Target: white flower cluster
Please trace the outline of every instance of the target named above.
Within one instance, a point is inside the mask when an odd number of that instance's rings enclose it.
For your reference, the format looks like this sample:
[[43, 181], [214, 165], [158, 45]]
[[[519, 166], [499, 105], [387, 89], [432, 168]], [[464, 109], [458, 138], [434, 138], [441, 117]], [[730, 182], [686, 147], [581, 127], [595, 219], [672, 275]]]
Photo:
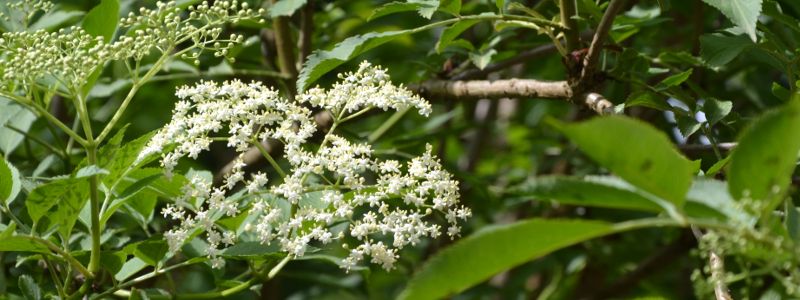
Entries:
[[[240, 4], [236, 1], [216, 1], [213, 6], [205, 2], [189, 8], [192, 12], [188, 18], [181, 18], [181, 9], [173, 2], [166, 3], [158, 2], [156, 10], [140, 9], [140, 15], [132, 15], [122, 19], [121, 25], [132, 30], [131, 34], [121, 36], [117, 41], [107, 42], [101, 37], [94, 37], [77, 26], [51, 33], [44, 30], [29, 32], [4, 32], [0, 38], [0, 89], [14, 94], [19, 87], [27, 95], [26, 89], [37, 83], [49, 82], [52, 88], [59, 86], [70, 91], [79, 91], [89, 75], [97, 69], [112, 60], [132, 60], [140, 61], [154, 49], [169, 55], [176, 46], [190, 40], [192, 44], [178, 52], [185, 54], [192, 52], [190, 56], [196, 59], [201, 51], [212, 49], [218, 55], [225, 55], [234, 44], [243, 40], [241, 35], [231, 35], [227, 40], [220, 37], [222, 30], [221, 25], [246, 19], [256, 19], [261, 12], [254, 11], [245, 3]], [[135, 78], [139, 74], [132, 74]]]
[[[191, 177], [184, 196], [164, 210], [164, 215], [180, 221], [180, 225], [165, 234], [172, 251], [176, 251], [196, 233], [205, 231], [210, 250], [208, 254], [217, 266], [221, 266], [221, 248], [238, 240], [256, 240], [266, 244], [277, 242], [283, 251], [293, 257], [301, 257], [316, 245], [324, 245], [337, 241], [351, 253], [342, 261], [342, 267], [349, 269], [369, 257], [371, 262], [392, 270], [398, 257], [397, 251], [408, 245], [417, 245], [424, 237], [438, 237], [444, 230], [433, 221], [438, 213], [449, 223], [446, 233], [452, 237], [460, 233], [459, 220], [466, 220], [472, 212], [459, 204], [458, 184], [433, 155], [429, 144], [424, 154], [405, 163], [373, 157], [373, 148], [368, 144], [352, 142], [330, 131], [318, 146], [311, 145], [310, 138], [316, 130], [311, 111], [278, 96], [277, 92], [260, 84], [231, 81], [220, 85], [204, 81], [192, 87], [182, 87], [176, 92], [179, 99], [172, 121], [154, 136], [139, 158], [161, 152], [163, 165], [169, 173], [181, 157], [195, 157], [213, 141], [222, 139], [239, 153], [244, 153], [249, 146], [268, 139], [275, 139], [284, 143], [285, 162], [290, 167], [283, 178], [270, 179], [270, 187], [265, 173], [255, 173], [245, 180], [244, 163], [240, 158], [221, 186], [213, 187], [210, 182]], [[430, 104], [403, 88], [392, 85], [385, 70], [364, 62], [356, 73], [344, 75], [345, 81], [328, 90], [316, 89], [298, 97], [317, 107], [331, 109], [335, 125], [350, 117], [347, 113], [358, 110], [415, 107], [423, 114], [430, 113]], [[240, 234], [236, 236], [215, 223], [220, 217], [238, 215], [246, 213]], [[242, 193], [232, 193], [241, 182]], [[359, 242], [353, 247], [348, 246], [346, 240]], [[201, 206], [189, 203], [208, 203]]]
[[345, 113], [351, 113], [365, 108], [376, 107], [384, 110], [391, 109], [400, 110], [409, 107], [416, 107], [422, 115], [427, 116], [431, 113], [431, 107], [429, 103], [402, 86], [396, 86], [389, 81], [389, 77], [385, 69], [373, 66], [367, 62], [363, 62], [355, 73], [338, 74], [342, 82], [336, 83], [330, 90], [325, 90], [318, 87], [309, 90], [297, 98], [302, 102], [307, 102], [315, 106], [329, 110], [336, 116]]

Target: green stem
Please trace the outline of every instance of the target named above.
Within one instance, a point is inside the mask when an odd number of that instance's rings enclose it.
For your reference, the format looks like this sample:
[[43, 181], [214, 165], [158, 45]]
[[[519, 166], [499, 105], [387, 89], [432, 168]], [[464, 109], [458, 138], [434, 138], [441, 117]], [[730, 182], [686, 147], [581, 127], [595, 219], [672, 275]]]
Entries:
[[130, 287], [134, 285], [145, 281], [155, 277], [162, 274], [169, 272], [175, 269], [201, 262], [206, 260], [202, 259], [192, 259], [187, 261], [159, 269], [131, 280], [113, 287], [99, 294], [93, 296], [89, 298], [93, 300], [106, 298], [114, 293], [119, 290]]
[[253, 140], [252, 142], [258, 149], [261, 153], [268, 161], [271, 165], [281, 177], [286, 177], [286, 173], [284, 171], [277, 162], [264, 147], [259, 141]]
[[120, 106], [97, 138], [97, 142], [99, 143], [103, 141], [121, 118], [140, 87], [158, 73], [163, 65], [170, 56], [166, 50], [164, 53], [142, 77], [134, 83]]
[[[89, 270], [92, 274], [96, 274], [100, 267], [101, 246], [100, 237], [101, 226], [100, 221], [100, 207], [98, 191], [98, 180], [97, 175], [90, 176], [90, 193], [91, 235], [91, 252], [89, 266], [88, 265]], [[95, 165], [97, 162], [97, 151], [96, 146], [91, 146], [86, 149], [88, 153], [87, 161], [89, 165]]]
[[58, 254], [74, 268], [88, 279], [94, 278], [93, 274], [86, 269], [83, 265], [72, 256], [68, 253], [59, 247], [48, 240], [33, 236], [20, 235], [19, 237], [21, 237], [43, 245], [52, 251]]
[[577, 19], [572, 18], [577, 15], [577, 12], [575, 0], [559, 0], [560, 11], [561, 25], [565, 28], [564, 31], [567, 50], [569, 52], [579, 49], [579, 36]]
[[368, 142], [372, 143], [379, 139], [382, 135], [398, 122], [405, 114], [410, 108], [404, 108], [404, 109], [397, 111], [389, 118], [379, 127], [368, 136]]
[[47, 119], [50, 123], [54, 124], [71, 137], [81, 144], [86, 144], [87, 141], [81, 137], [74, 131], [72, 130], [42, 107], [22, 97], [16, 95], [5, 93], [0, 93], [4, 97], [11, 99], [31, 110], [32, 110], [39, 114], [39, 116]]

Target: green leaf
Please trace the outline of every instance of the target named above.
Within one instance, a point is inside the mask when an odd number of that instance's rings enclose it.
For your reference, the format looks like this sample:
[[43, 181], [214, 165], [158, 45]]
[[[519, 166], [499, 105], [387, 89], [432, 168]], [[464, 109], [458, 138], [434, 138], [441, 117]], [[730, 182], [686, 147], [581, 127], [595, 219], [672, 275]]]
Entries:
[[461, 9], [462, 5], [462, 0], [442, 0], [439, 6], [439, 10], [445, 12], [446, 12], [455, 16], [459, 16], [460, 14]]
[[281, 16], [290, 16], [294, 14], [298, 9], [302, 7], [306, 4], [307, 0], [280, 0], [273, 5], [269, 10], [269, 16], [273, 18]]
[[648, 91], [638, 91], [640, 92], [635, 92], [629, 96], [625, 103], [625, 107], [641, 106], [648, 107], [664, 111], [670, 110], [670, 106], [663, 97], [655, 93]]
[[534, 219], [511, 224], [492, 226], [463, 239], [440, 252], [426, 263], [411, 279], [398, 299], [440, 299], [453, 295], [489, 278], [495, 274], [562, 248], [590, 239], [610, 233], [614, 231], [613, 225], [604, 222], [576, 220]]
[[540, 200], [551, 200], [562, 204], [636, 210], [654, 212], [663, 211], [659, 204], [649, 198], [629, 190], [617, 187], [601, 180], [585, 180], [576, 178], [547, 176], [538, 178], [510, 191], [513, 196], [520, 196], [535, 197]]
[[698, 130], [701, 128], [701, 123], [696, 120], [692, 114], [688, 116], [684, 115], [676, 114], [676, 120], [678, 128], [682, 136], [687, 139]]
[[[51, 208], [59, 203], [59, 207], [66, 206], [60, 212], [51, 216], [51, 220], [54, 225], [60, 221], [58, 217], [65, 217], [74, 221], [83, 205], [77, 206], [81, 204], [89, 197], [89, 182], [84, 178], [65, 178], [63, 179], [55, 180], [37, 187], [31, 191], [26, 200], [25, 204], [29, 214], [33, 222], [38, 222], [41, 217], [47, 215]], [[78, 210], [71, 216], [63, 216], [73, 210], [76, 206]], [[70, 220], [62, 220], [68, 224]]]
[[0, 204], [10, 204], [16, 197], [19, 193], [21, 188], [19, 172], [14, 166], [7, 162], [4, 158], [0, 157]]
[[[81, 27], [88, 33], [93, 36], [100, 37], [107, 43], [111, 41], [117, 29], [119, 18], [119, 11], [120, 7], [119, 0], [101, 0], [100, 4], [91, 9], [85, 16]], [[104, 66], [98, 66], [86, 80], [82, 88], [83, 95], [88, 95], [95, 83], [99, 78], [103, 70]]]
[[13, 102], [4, 98], [0, 97], [0, 150], [7, 156], [16, 149], [18, 145], [22, 142], [25, 137], [24, 135], [7, 127], [8, 126], [18, 129], [23, 132], [28, 132], [28, 131], [33, 123], [37, 118], [32, 112]]
[[693, 69], [689, 69], [689, 70], [676, 74], [670, 76], [661, 81], [659, 84], [654, 87], [657, 91], [662, 91], [668, 89], [668, 88], [677, 86], [684, 82], [689, 78], [693, 71]]
[[[439, 1], [424, 1], [414, 2], [408, 1], [410, 2], [392, 2], [384, 5], [373, 11], [373, 13], [369, 16], [367, 20], [369, 21], [388, 15], [396, 13], [411, 11], [430, 11], [431, 15], [436, 9]], [[430, 19], [430, 16], [425, 18]], [[419, 13], [422, 15], [422, 12]]]
[[497, 8], [500, 13], [504, 13], [505, 5], [506, 0], [495, 0], [495, 4]]
[[641, 121], [621, 116], [597, 117], [586, 122], [570, 125], [557, 124], [560, 128], [580, 149], [597, 162], [628, 182], [644, 190], [673, 203], [678, 207], [682, 206], [685, 200], [685, 196], [691, 184], [692, 178], [698, 169], [696, 164], [688, 160], [679, 153], [664, 133]]
[[730, 160], [731, 156], [729, 155], [713, 164], [713, 165], [706, 170], [705, 175], [707, 177], [712, 177], [714, 176], [727, 165]]
[[791, 97], [791, 92], [786, 88], [779, 84], [775, 82], [773, 82], [771, 86], [771, 90], [773, 95], [782, 101], [788, 101]]
[[729, 219], [734, 220], [741, 224], [752, 225], [757, 220], [737, 206], [734, 200], [728, 192], [728, 182], [707, 178], [697, 178], [693, 183], [687, 195], [687, 200], [693, 202], [702, 204], [717, 211]]
[[754, 45], [750, 40], [743, 36], [728, 36], [716, 34], [708, 34], [700, 37], [700, 43], [701, 47], [700, 56], [705, 62], [707, 64], [713, 67], [722, 67], [724, 66], [734, 59], [747, 48]]
[[757, 38], [756, 35], [756, 26], [762, 7], [762, 0], [702, 0], [706, 3], [714, 7], [724, 14], [724, 15], [736, 25], [747, 33], [751, 40], [755, 42]]
[[482, 70], [490, 63], [492, 58], [498, 52], [494, 49], [488, 49], [490, 50], [483, 51], [476, 53], [474, 52], [469, 54], [471, 60], [475, 66]]
[[82, 28], [88, 33], [93, 36], [99, 36], [103, 37], [105, 42], [110, 42], [113, 36], [116, 31], [119, 19], [119, 10], [120, 6], [118, 0], [102, 0], [99, 4], [90, 10], [85, 17], [82, 24]]
[[140, 259], [147, 264], [152, 266], [156, 266], [165, 256], [169, 248], [166, 242], [162, 239], [150, 239], [137, 244], [135, 247], [133, 252], [134, 256]]
[[49, 253], [49, 249], [45, 246], [41, 244], [35, 242], [28, 238], [19, 236], [8, 236], [0, 239], [0, 252], [28, 252], [45, 253]]
[[399, 37], [414, 33], [418, 31], [417, 29], [382, 32], [371, 32], [366, 34], [350, 37], [339, 43], [332, 50], [323, 51], [317, 50], [309, 56], [299, 75], [297, 83], [298, 92], [302, 92], [323, 75], [328, 72], [347, 61], [371, 49], [393, 40]]
[[84, 11], [73, 11], [55, 10], [50, 12], [49, 12], [38, 19], [35, 23], [30, 26], [29, 30], [33, 30], [44, 29], [50, 31], [58, 28], [63, 24], [73, 22], [84, 15]]
[[120, 269], [113, 277], [118, 281], [123, 281], [128, 278], [137, 273], [146, 267], [148, 265], [142, 260], [137, 257], [133, 257], [124, 264]]
[[41, 291], [39, 287], [31, 276], [24, 274], [19, 277], [18, 281], [19, 287], [26, 300], [38, 300], [42, 299], [42, 295]]
[[442, 33], [435, 47], [437, 53], [441, 53], [453, 40], [466, 30], [471, 27], [475, 24], [479, 22], [478, 20], [462, 20], [445, 29]]
[[748, 197], [752, 199], [762, 200], [783, 195], [791, 181], [791, 176], [796, 166], [798, 154], [800, 150], [800, 136], [798, 132], [800, 128], [800, 95], [795, 95], [789, 104], [779, 109], [768, 112], [753, 122], [751, 126], [744, 130], [737, 146], [732, 152], [728, 175], [731, 194], [737, 199]]
[[707, 122], [711, 125], [713, 125], [720, 121], [731, 112], [733, 105], [732, 101], [722, 101], [712, 98], [710, 98], [705, 101], [703, 105], [702, 110], [705, 114]]

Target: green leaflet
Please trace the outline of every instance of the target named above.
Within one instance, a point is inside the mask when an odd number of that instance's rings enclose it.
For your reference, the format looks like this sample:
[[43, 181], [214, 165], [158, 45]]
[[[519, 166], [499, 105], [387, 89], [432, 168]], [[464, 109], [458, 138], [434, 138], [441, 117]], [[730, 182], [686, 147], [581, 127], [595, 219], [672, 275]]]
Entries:
[[706, 3], [714, 7], [724, 14], [731, 21], [747, 33], [751, 40], [756, 41], [756, 24], [762, 9], [762, 0], [702, 0]]
[[426, 263], [409, 282], [405, 291], [400, 295], [398, 299], [440, 299], [460, 292], [475, 284], [485, 280], [497, 273], [530, 260], [543, 256], [551, 252], [583, 241], [614, 232], [613, 224], [595, 221], [540, 219], [533, 219], [511, 224], [489, 227], [460, 241], [440, 252]]
[[789, 103], [783, 107], [764, 114], [743, 131], [738, 146], [732, 151], [728, 172], [729, 187], [731, 195], [738, 200], [747, 197], [760, 200], [767, 200], [784, 195], [791, 180], [791, 175], [795, 169], [800, 145], [800, 136], [798, 132], [800, 128], [800, 95], [795, 95]]
[[558, 128], [587, 155], [626, 181], [654, 195], [671, 202], [678, 208], [682, 207], [685, 201], [685, 196], [691, 184], [693, 175], [697, 172], [699, 167], [697, 163], [690, 161], [680, 154], [664, 133], [641, 121], [621, 116], [610, 116], [608, 117], [598, 117], [588, 121], [576, 124], [566, 125], [558, 123]]

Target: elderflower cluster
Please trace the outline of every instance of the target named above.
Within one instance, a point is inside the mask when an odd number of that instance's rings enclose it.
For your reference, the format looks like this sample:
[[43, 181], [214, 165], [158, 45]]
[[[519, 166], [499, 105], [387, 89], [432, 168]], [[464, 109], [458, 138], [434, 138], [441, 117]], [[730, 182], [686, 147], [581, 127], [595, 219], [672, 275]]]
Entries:
[[429, 103], [402, 86], [397, 86], [391, 83], [386, 70], [372, 65], [363, 61], [355, 73], [346, 73], [337, 75], [341, 80], [328, 90], [313, 88], [297, 98], [302, 102], [306, 102], [312, 105], [329, 110], [335, 115], [354, 112], [365, 108], [376, 107], [384, 110], [391, 109], [400, 110], [410, 107], [415, 107], [423, 116], [428, 116], [432, 110]]
[[196, 60], [203, 51], [213, 51], [216, 56], [225, 56], [234, 44], [243, 41], [243, 36], [234, 34], [227, 38], [222, 37], [222, 25], [246, 19], [256, 19], [263, 11], [255, 11], [246, 4], [235, 1], [215, 1], [212, 6], [205, 2], [188, 8], [191, 12], [188, 17], [182, 17], [182, 9], [172, 1], [167, 3], [158, 2], [156, 9], [141, 8], [138, 15], [132, 13], [121, 21], [121, 27], [130, 29], [128, 33], [123, 35], [116, 41], [110, 42], [99, 36], [94, 36], [79, 27], [65, 28], [52, 33], [44, 30], [28, 32], [4, 32], [0, 38], [0, 89], [10, 93], [19, 92], [28, 93], [27, 89], [37, 84], [47, 83], [52, 88], [62, 87], [70, 91], [79, 91], [90, 74], [110, 61], [124, 61], [131, 60], [140, 61], [154, 49], [166, 55], [171, 55], [171, 51], [180, 44], [190, 42], [181, 52], [186, 56]]
[[[189, 178], [183, 196], [164, 209], [163, 215], [179, 221], [179, 225], [164, 234], [172, 251], [177, 251], [185, 242], [203, 232], [209, 246], [207, 254], [217, 268], [223, 265], [224, 248], [240, 240], [257, 241], [266, 244], [277, 243], [290, 257], [300, 257], [320, 246], [336, 243], [350, 252], [340, 265], [348, 270], [366, 260], [389, 270], [395, 266], [400, 248], [417, 245], [426, 237], [436, 238], [443, 233], [453, 237], [460, 233], [459, 222], [467, 219], [472, 213], [459, 203], [458, 184], [434, 156], [430, 144], [422, 155], [405, 162], [377, 158], [371, 145], [350, 140], [329, 131], [318, 145], [312, 145], [310, 138], [317, 130], [310, 110], [279, 96], [277, 92], [260, 84], [229, 81], [220, 85], [210, 82], [179, 88], [176, 94], [180, 100], [176, 105], [173, 120], [155, 135], [140, 155], [140, 160], [159, 152], [162, 156], [161, 163], [169, 174], [182, 157], [196, 158], [199, 153], [207, 150], [211, 141], [222, 141], [239, 153], [232, 170], [218, 186], [200, 177]], [[344, 82], [337, 84], [330, 90], [316, 89], [298, 96], [315, 107], [328, 109], [333, 115], [337, 125], [352, 116], [349, 112], [376, 109], [416, 107], [421, 114], [430, 113], [430, 104], [403, 88], [392, 84], [385, 70], [363, 62], [357, 72], [343, 75]], [[289, 165], [286, 172], [275, 170], [281, 177], [268, 178], [263, 171], [247, 176], [242, 155], [251, 147], [269, 139], [284, 143], [284, 166]], [[245, 220], [238, 230], [223, 227], [215, 222], [223, 218], [240, 218]], [[447, 223], [446, 229], [433, 221], [442, 217]]]

